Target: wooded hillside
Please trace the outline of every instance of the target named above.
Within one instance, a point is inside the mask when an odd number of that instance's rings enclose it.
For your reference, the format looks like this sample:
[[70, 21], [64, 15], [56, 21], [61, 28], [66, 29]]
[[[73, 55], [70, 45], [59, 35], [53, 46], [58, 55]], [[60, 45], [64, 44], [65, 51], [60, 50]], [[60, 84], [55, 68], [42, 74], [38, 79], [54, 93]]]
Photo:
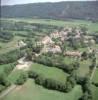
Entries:
[[22, 17], [29, 18], [27, 17], [32, 18], [45, 18], [60, 19], [68, 19], [66, 18], [75, 19], [91, 19], [93, 20], [98, 19], [98, 1], [91, 1], [87, 2], [66, 2], [50, 3], [41, 3], [25, 4], [21, 5], [7, 6], [2, 6], [1, 9], [1, 13], [2, 17]]

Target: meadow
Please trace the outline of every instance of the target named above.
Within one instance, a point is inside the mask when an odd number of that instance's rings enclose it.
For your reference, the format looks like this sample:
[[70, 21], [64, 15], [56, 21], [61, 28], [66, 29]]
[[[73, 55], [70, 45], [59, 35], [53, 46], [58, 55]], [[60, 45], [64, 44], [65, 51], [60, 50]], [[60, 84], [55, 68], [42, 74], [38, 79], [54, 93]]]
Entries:
[[82, 25], [87, 27], [90, 32], [94, 32], [98, 31], [98, 22], [94, 23], [90, 22], [92, 21], [82, 20], [66, 20], [62, 21], [64, 20], [60, 20], [46, 19], [27, 19], [21, 18], [13, 19], [15, 18], [4, 19], [4, 18], [1, 20], [5, 20], [15, 22], [21, 22], [19, 21], [23, 22], [32, 23], [36, 23], [48, 25], [62, 26], [62, 27], [66, 26], [71, 27], [69, 26], [73, 27], [71, 26], [77, 26], [75, 27]]
[[61, 93], [57, 91], [52, 90], [48, 90], [44, 88], [41, 86], [35, 84], [34, 80], [30, 79], [25, 83], [25, 84], [19, 87], [18, 87], [13, 91], [8, 94], [10, 95], [8, 95], [3, 99], [0, 100], [28, 100], [26, 99], [31, 100], [54, 100], [52, 99], [57, 100], [65, 100], [65, 98], [68, 100], [78, 100], [78, 98], [82, 95], [81, 86], [77, 85], [76, 85], [72, 91], [68, 93]]

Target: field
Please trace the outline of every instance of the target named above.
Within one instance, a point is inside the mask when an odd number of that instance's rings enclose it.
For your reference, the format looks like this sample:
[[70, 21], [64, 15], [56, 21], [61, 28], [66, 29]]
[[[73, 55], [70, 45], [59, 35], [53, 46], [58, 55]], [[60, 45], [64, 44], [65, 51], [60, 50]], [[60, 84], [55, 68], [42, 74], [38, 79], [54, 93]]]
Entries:
[[15, 36], [13, 40], [7, 43], [0, 42], [0, 48], [1, 46], [0, 50], [0, 54], [3, 54], [13, 50], [17, 49], [18, 41], [24, 39], [24, 37]]
[[20, 22], [34, 23], [39, 23], [49, 25], [63, 26], [74, 26], [85, 25], [88, 29], [89, 31], [93, 32], [98, 31], [98, 22], [94, 23], [90, 22], [92, 21], [80, 20], [64, 20], [66, 21], [58, 20], [44, 19], [23, 19], [25, 18], [17, 19], [19, 18], [15, 19], [10, 18], [8, 19], [1, 19], [3, 20], [12, 21], [13, 22], [17, 22], [22, 21]]
[[98, 68], [95, 72], [93, 79], [93, 82], [98, 83]]
[[93, 100], [98, 100], [98, 87], [92, 86], [93, 96]]
[[66, 78], [68, 75], [68, 74], [63, 72], [63, 71], [59, 69], [54, 67], [50, 67], [39, 64], [34, 63], [31, 67], [32, 70], [37, 73], [42, 75], [46, 78], [50, 78], [64, 83], [66, 82]]
[[[10, 63], [8, 64], [0, 65], [0, 75], [3, 71], [4, 73], [5, 68], [7, 68], [15, 63]], [[15, 67], [14, 65], [13, 67]]]
[[28, 100], [26, 99], [31, 100], [54, 100], [52, 99], [57, 100], [65, 100], [65, 98], [68, 100], [76, 100], [80, 97], [82, 93], [81, 91], [81, 87], [77, 85], [70, 93], [60, 93], [56, 91], [48, 90], [42, 87], [35, 84], [34, 81], [35, 80], [31, 80], [29, 79], [24, 85], [17, 88], [7, 96], [3, 99], [1, 100]]

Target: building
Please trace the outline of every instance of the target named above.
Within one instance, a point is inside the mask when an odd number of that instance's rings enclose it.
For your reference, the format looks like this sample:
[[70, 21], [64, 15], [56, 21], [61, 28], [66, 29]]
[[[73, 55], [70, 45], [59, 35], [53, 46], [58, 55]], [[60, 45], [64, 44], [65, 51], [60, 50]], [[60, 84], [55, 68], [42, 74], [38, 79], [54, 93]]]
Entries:
[[45, 36], [41, 41], [42, 44], [46, 45], [50, 44], [54, 44], [54, 43], [50, 37], [49, 36]]
[[77, 57], [81, 57], [81, 52], [77, 51], [67, 51], [63, 54], [66, 56]]

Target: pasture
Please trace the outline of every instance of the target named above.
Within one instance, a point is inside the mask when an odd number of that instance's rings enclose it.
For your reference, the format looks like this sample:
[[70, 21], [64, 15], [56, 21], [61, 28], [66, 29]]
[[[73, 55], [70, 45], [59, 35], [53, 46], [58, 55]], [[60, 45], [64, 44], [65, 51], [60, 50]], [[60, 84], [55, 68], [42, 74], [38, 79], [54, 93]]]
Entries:
[[83, 25], [87, 27], [90, 32], [93, 32], [98, 31], [98, 22], [94, 23], [90, 22], [92, 21], [82, 20], [64, 20], [66, 21], [60, 20], [46, 19], [29, 19], [21, 18], [13, 19], [15, 18], [4, 19], [4, 18], [1, 20], [5, 20], [15, 22], [21, 22], [19, 21], [23, 22], [32, 23], [37, 23], [41, 24], [50, 25], [60, 26], [64, 27], [65, 26], [70, 26], [68, 27], [73, 26], [71, 27], [76, 26], [76, 27], [82, 25]]
[[35, 84], [34, 80], [30, 79], [23, 85], [18, 87], [14, 90], [15, 91], [10, 92], [7, 96], [2, 99], [3, 100], [65, 100], [66, 97], [66, 100], [78, 100], [82, 94], [81, 87], [78, 85], [76, 85], [72, 91], [68, 93], [61, 93], [57, 91], [52, 90], [48, 90], [44, 88], [41, 86]]

